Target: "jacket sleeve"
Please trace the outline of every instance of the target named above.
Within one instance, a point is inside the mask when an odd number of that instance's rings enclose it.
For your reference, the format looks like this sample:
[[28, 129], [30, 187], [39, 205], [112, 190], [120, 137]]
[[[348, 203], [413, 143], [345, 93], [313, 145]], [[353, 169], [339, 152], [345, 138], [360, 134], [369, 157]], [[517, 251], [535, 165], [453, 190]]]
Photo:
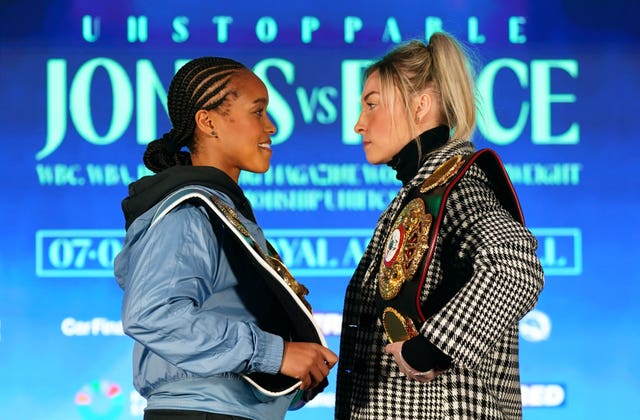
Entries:
[[535, 304], [543, 285], [543, 271], [536, 253], [537, 241], [531, 232], [514, 219], [500, 204], [485, 175], [473, 166], [453, 191], [446, 206], [445, 223], [451, 227], [445, 240], [454, 242], [459, 263], [468, 267], [471, 277], [451, 300], [442, 309], [426, 322], [423, 332], [426, 338], [452, 358], [454, 363], [472, 369], [481, 361], [494, 346]]
[[182, 369], [204, 376], [228, 372], [241, 373], [262, 372], [276, 374], [280, 368], [284, 345], [282, 338], [259, 329], [249, 318], [234, 290], [235, 278], [227, 264], [207, 217], [201, 209], [186, 204], [173, 210], [147, 231], [131, 249], [129, 274], [125, 284], [122, 312], [124, 332], [159, 356]]

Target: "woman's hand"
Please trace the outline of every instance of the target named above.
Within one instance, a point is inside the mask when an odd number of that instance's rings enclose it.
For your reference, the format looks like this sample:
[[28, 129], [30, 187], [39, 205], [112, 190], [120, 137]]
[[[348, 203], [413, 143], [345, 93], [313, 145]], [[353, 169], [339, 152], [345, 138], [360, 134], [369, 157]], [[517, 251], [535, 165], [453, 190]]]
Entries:
[[385, 347], [385, 352], [392, 355], [401, 372], [405, 374], [408, 378], [418, 381], [426, 383], [431, 381], [441, 374], [443, 371], [434, 369], [424, 372], [414, 370], [405, 360], [402, 355], [402, 347], [405, 341], [400, 341], [389, 344]]
[[338, 362], [338, 357], [332, 351], [325, 347], [315, 343], [295, 342], [284, 341], [284, 353], [280, 373], [298, 379], [302, 382], [301, 389], [304, 390], [316, 387], [319, 384], [328, 376], [330, 369]]

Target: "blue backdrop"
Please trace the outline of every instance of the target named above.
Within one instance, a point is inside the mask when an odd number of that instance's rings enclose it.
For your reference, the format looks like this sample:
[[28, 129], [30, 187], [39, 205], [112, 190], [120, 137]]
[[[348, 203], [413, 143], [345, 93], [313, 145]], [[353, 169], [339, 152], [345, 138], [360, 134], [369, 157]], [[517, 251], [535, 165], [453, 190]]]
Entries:
[[[399, 187], [390, 168], [369, 166], [353, 128], [358, 112], [361, 68], [403, 40], [427, 37], [438, 28], [450, 31], [474, 51], [480, 65], [477, 80], [483, 115], [474, 139], [479, 148], [492, 147], [502, 156], [519, 194], [528, 224], [540, 241], [539, 255], [545, 267], [546, 285], [536, 308], [521, 322], [521, 368], [525, 419], [626, 419], [640, 416], [636, 399], [640, 395], [638, 275], [634, 265], [640, 257], [637, 208], [640, 204], [637, 158], [640, 68], [638, 4], [618, 1], [387, 1], [254, 2], [41, 0], [26, 2], [4, 0], [1, 4], [0, 128], [5, 149], [0, 172], [4, 183], [0, 245], [0, 417], [39, 419], [140, 419], [145, 403], [131, 385], [131, 340], [123, 335], [120, 320], [121, 293], [112, 275], [112, 259], [122, 245], [124, 233], [120, 204], [129, 183], [146, 173], [140, 161], [146, 144], [169, 128], [164, 99], [173, 73], [185, 60], [204, 55], [232, 56], [248, 65], [267, 83], [271, 96], [270, 113], [279, 130], [274, 139], [272, 169], [265, 175], [244, 174], [240, 179], [262, 225], [292, 272], [312, 290], [309, 299], [333, 350], [337, 351], [344, 289], [381, 211]], [[303, 410], [289, 413], [287, 419], [331, 419], [336, 381], [332, 373], [330, 387]]]

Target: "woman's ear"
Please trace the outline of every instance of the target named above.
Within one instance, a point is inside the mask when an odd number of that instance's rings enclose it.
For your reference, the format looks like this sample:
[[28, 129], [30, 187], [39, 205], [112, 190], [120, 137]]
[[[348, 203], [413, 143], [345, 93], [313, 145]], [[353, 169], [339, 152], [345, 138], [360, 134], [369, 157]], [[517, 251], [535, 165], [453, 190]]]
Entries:
[[427, 116], [431, 110], [433, 98], [427, 92], [423, 92], [416, 97], [416, 102], [414, 120], [415, 124], [419, 124], [424, 122]]
[[196, 111], [195, 117], [196, 127], [201, 131], [210, 135], [212, 135], [211, 133], [215, 131], [215, 127], [214, 123], [211, 118], [209, 111], [203, 109]]

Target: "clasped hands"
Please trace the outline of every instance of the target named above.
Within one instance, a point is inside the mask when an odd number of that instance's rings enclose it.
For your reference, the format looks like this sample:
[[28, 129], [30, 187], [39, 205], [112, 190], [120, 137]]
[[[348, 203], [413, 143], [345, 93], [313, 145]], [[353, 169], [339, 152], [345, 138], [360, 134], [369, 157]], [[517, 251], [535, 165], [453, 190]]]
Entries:
[[417, 371], [410, 366], [402, 356], [402, 347], [405, 341], [399, 341], [386, 345], [385, 352], [392, 355], [401, 372], [409, 378], [417, 381], [426, 383], [431, 381], [441, 374], [443, 370], [432, 369], [425, 372]]

